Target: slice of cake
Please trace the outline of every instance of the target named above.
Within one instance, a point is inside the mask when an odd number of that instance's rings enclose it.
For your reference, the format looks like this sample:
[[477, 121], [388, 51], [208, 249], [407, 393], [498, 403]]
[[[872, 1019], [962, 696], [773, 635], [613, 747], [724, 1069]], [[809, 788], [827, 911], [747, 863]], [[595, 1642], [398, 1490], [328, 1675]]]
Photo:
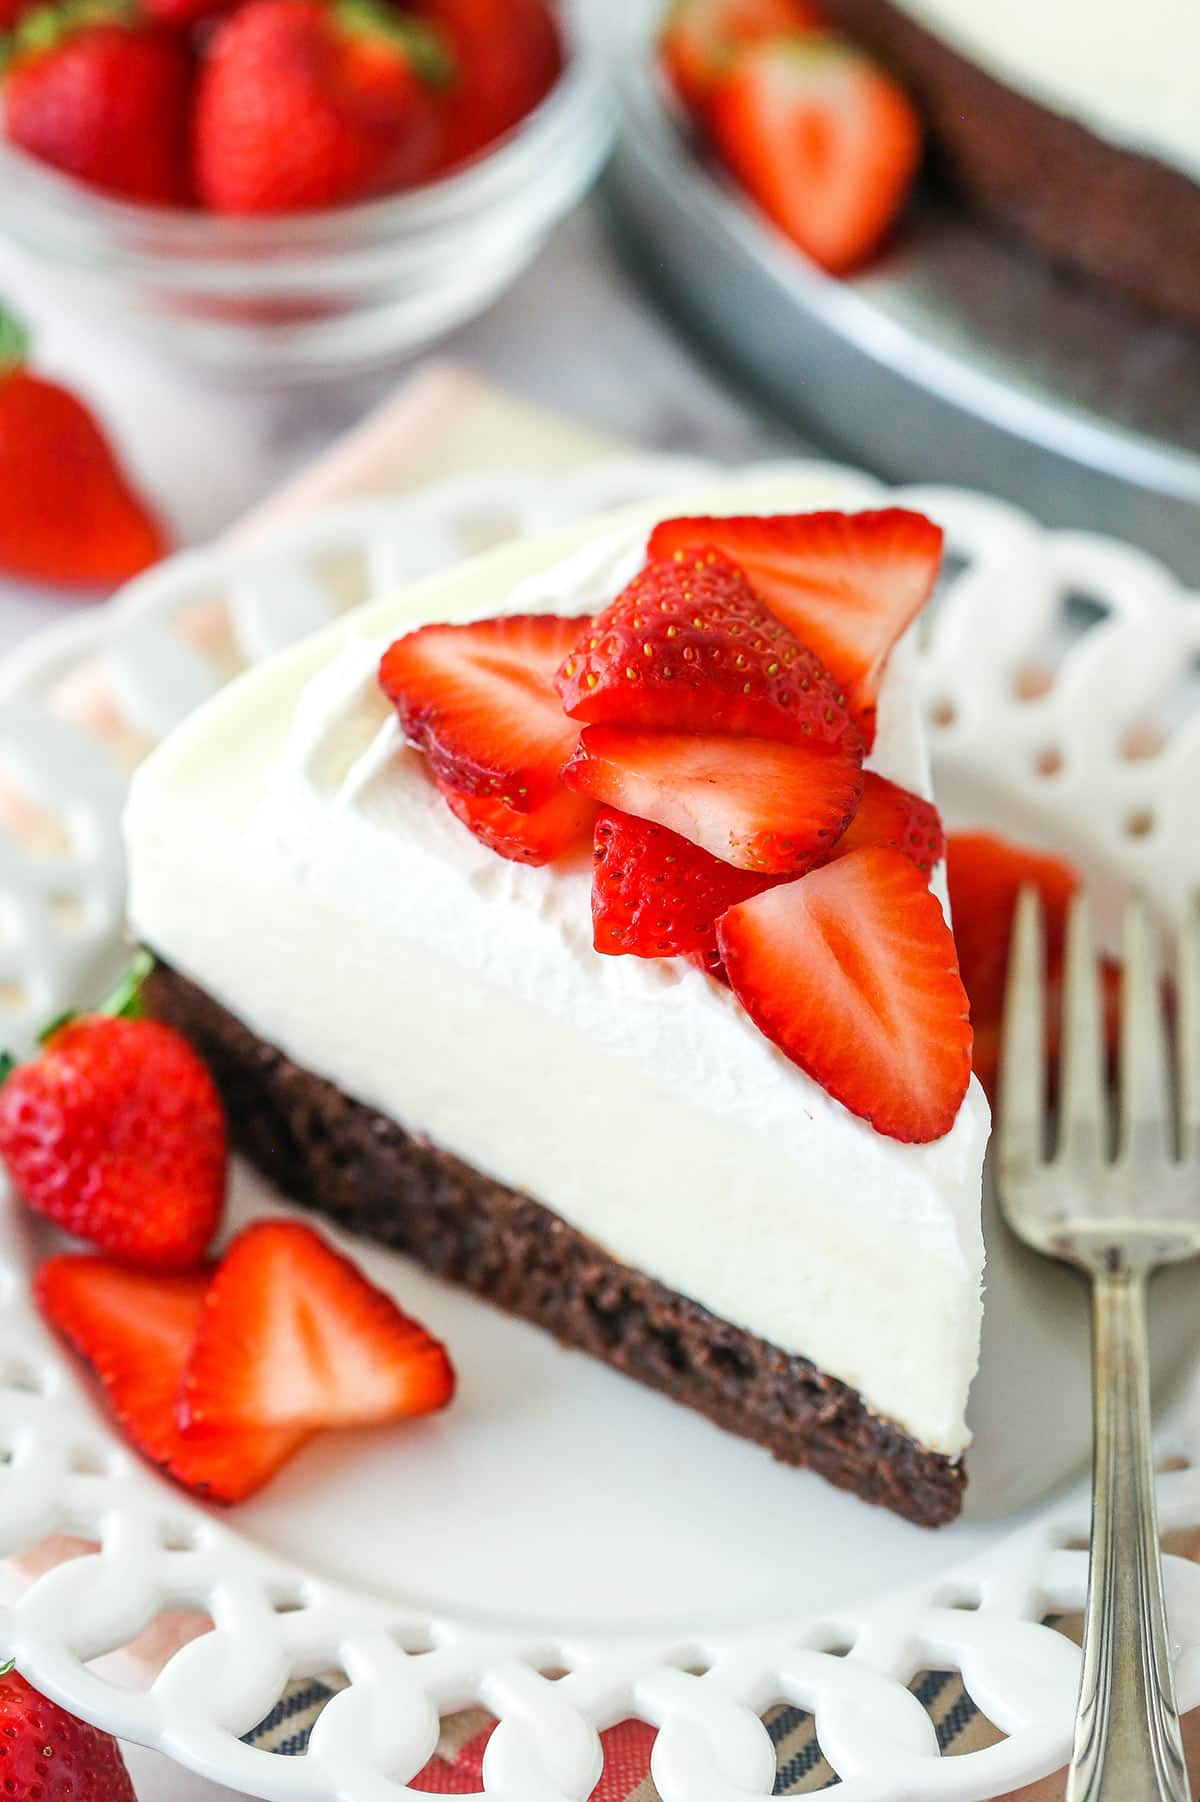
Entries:
[[919, 103], [942, 167], [967, 198], [1054, 257], [1193, 327], [1200, 325], [1200, 10], [1189, 0], [1149, 0], [1136, 16], [1060, 1], [1026, 0], [827, 0], [831, 19], [875, 52], [901, 77]]
[[950, 1520], [961, 1506], [966, 1396], [977, 1363], [981, 1309], [980, 1185], [989, 1116], [969, 1069], [969, 1030], [933, 864], [941, 852], [907, 647], [891, 644], [933, 585], [941, 534], [912, 513], [763, 520], [748, 514], [795, 505], [795, 485], [723, 489], [671, 523], [646, 510], [499, 551], [351, 617], [235, 683], [174, 735], [137, 775], [127, 817], [133, 929], [158, 958], [150, 1005], [188, 1034], [212, 1064], [241, 1147], [292, 1197], [460, 1282], [789, 1460], [926, 1525]]

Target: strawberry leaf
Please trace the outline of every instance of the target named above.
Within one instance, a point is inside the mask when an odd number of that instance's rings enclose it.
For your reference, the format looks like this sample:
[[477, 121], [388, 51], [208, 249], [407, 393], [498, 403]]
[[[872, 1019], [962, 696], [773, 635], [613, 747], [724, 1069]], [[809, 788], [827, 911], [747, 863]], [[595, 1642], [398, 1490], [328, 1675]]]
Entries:
[[457, 72], [457, 64], [438, 31], [425, 24], [398, 14], [389, 6], [378, 4], [376, 0], [341, 0], [336, 9], [337, 21], [348, 35], [387, 43], [406, 59], [422, 82], [433, 88], [446, 89], [453, 85]]
[[[22, 322], [4, 308], [0, 306], [0, 377], [23, 365], [26, 361], [28, 349], [28, 334]], [[0, 50], [0, 69], [3, 69], [3, 52]], [[0, 38], [0, 45], [5, 41]]]
[[[136, 1019], [143, 1015], [142, 992], [143, 984], [154, 967], [154, 958], [144, 949], [139, 949], [114, 988], [95, 1008], [95, 1013], [111, 1018]], [[38, 1042], [46, 1047], [56, 1035], [80, 1016], [79, 1009], [67, 1009], [52, 1018], [39, 1033]]]
[[131, 1019], [140, 1017], [143, 1013], [142, 988], [153, 969], [155, 960], [149, 952], [143, 948], [138, 950], [115, 988], [102, 1003], [98, 1011], [108, 1016]]

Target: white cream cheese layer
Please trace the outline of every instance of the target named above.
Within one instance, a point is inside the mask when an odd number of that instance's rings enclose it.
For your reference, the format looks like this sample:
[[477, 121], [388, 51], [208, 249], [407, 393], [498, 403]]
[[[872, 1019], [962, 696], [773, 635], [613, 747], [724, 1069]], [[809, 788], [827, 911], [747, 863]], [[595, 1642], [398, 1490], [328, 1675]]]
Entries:
[[1076, 0], [894, 0], [900, 9], [993, 77], [1056, 113], [1074, 120], [1120, 148], [1151, 155], [1200, 181], [1200, 7], [1195, 0], [1149, 0], [1133, 9], [1114, 0], [1083, 4]]
[[[571, 868], [533, 869], [496, 858], [453, 819], [402, 736], [373, 679], [382, 646], [418, 621], [538, 609], [585, 613], [612, 597], [641, 556], [646, 511], [617, 535], [595, 529], [499, 553], [393, 603], [377, 606], [236, 684], [155, 754], [136, 780], [128, 816], [132, 922], [140, 937], [288, 1056], [501, 1182], [528, 1192], [621, 1259], [766, 1340], [839, 1376], [926, 1445], [955, 1454], [966, 1444], [965, 1401], [978, 1356], [981, 1268], [980, 1185], [988, 1109], [974, 1083], [952, 1131], [934, 1145], [907, 1147], [878, 1135], [797, 1070], [758, 1033], [729, 993], [683, 962], [599, 957], [591, 948], [588, 858]], [[903, 651], [884, 685], [876, 761], [899, 781], [927, 788], [923, 747]], [[706, 510], [805, 504], [794, 495], [724, 492], [697, 501]]]

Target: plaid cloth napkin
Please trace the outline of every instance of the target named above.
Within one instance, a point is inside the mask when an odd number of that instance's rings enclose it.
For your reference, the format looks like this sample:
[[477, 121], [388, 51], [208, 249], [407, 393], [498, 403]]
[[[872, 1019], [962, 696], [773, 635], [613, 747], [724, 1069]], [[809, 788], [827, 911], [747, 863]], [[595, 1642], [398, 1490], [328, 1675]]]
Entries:
[[[430, 363], [408, 380], [395, 396], [296, 481], [256, 509], [234, 529], [239, 540], [322, 503], [364, 495], [395, 493], [446, 476], [500, 465], [551, 472], [569, 470], [630, 448], [570, 421], [544, 413], [447, 363]], [[925, 1671], [909, 1686], [930, 1714], [943, 1755], [960, 1754], [990, 1745], [1002, 1736], [965, 1691], [957, 1672]], [[480, 1790], [483, 1753], [495, 1721], [473, 1709], [445, 1719], [437, 1753], [413, 1785], [434, 1794], [466, 1794]], [[839, 1780], [822, 1755], [809, 1713], [783, 1704], [769, 1712], [765, 1723], [777, 1750], [776, 1795], [803, 1795], [834, 1786]], [[625, 1721], [603, 1734], [605, 1769], [591, 1802], [659, 1802], [649, 1771], [654, 1729], [639, 1721]], [[343, 1679], [333, 1675], [296, 1682], [245, 1740], [278, 1754], [302, 1755], [315, 1721]], [[160, 1617], [140, 1640], [115, 1657], [133, 1660], [141, 1672], [157, 1670], [184, 1642], [209, 1628], [204, 1616]], [[19, 1572], [29, 1579], [63, 1559], [96, 1549], [88, 1542], [57, 1536], [16, 1561]], [[1019, 1792], [1012, 1802], [1062, 1802], [1062, 1773]], [[1200, 1714], [1199, 1710], [1184, 1723], [1192, 1769], [1200, 1769]], [[1191, 1533], [1169, 1548], [1200, 1562], [1200, 1533]], [[1056, 1620], [1059, 1629], [1079, 1639], [1079, 1620]]]

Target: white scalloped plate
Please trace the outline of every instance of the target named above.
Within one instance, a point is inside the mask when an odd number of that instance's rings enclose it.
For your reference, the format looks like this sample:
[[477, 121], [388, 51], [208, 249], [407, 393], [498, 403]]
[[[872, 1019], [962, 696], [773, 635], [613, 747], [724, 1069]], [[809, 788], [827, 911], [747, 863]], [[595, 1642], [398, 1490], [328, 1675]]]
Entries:
[[[20, 1554], [59, 1530], [101, 1547], [26, 1584], [4, 1573], [0, 1650], [73, 1710], [250, 1795], [327, 1802], [396, 1802], [434, 1748], [439, 1716], [477, 1701], [501, 1719], [483, 1767], [487, 1794], [519, 1802], [584, 1802], [599, 1774], [599, 1729], [632, 1714], [658, 1726], [652, 1771], [665, 1802], [730, 1802], [771, 1793], [776, 1757], [759, 1717], [781, 1699], [812, 1711], [847, 1802], [996, 1796], [1051, 1770], [1067, 1755], [1078, 1654], [1042, 1617], [1079, 1608], [1086, 1578], [1087, 1491], [1077, 1478], [1088, 1443], [1084, 1310], [1070, 1279], [1023, 1259], [993, 1225], [984, 1362], [971, 1407], [977, 1436], [964, 1520], [932, 1535], [832, 1491], [381, 1251], [356, 1253], [452, 1343], [463, 1384], [450, 1416], [400, 1432], [324, 1437], [256, 1501], [221, 1517], [195, 1506], [126, 1451], [28, 1300], [28, 1275], [43, 1235], [6, 1201], [0, 1217], [0, 1555]], [[236, 670], [338, 610], [498, 538], [691, 484], [713, 472], [695, 463], [647, 458], [556, 482], [508, 474], [460, 479], [406, 499], [338, 507], [254, 545], [184, 555], [139, 581], [119, 603], [35, 640], [0, 672], [0, 1031], [17, 1042], [60, 1006], [102, 985], [119, 961], [123, 884], [117, 822], [127, 771], [153, 741]], [[1106, 540], [1046, 532], [1011, 507], [954, 490], [904, 491], [947, 525], [952, 568], [920, 655], [941, 794], [951, 822], [993, 824], [1063, 845], [1108, 886], [1138, 881], [1170, 917], [1200, 880], [1200, 719], [1185, 718], [1200, 641], [1200, 611], [1151, 560]], [[1161, 1479], [1164, 1527], [1200, 1527], [1200, 1432], [1191, 1407], [1192, 1279], [1184, 1271], [1157, 1295], [1159, 1393], [1178, 1396], [1162, 1432], [1163, 1452], [1184, 1466]], [[954, 1668], [1006, 1738], [986, 1750], [941, 1759], [929, 1717], [906, 1686], [924, 1669]], [[282, 1758], [241, 1743], [293, 1677], [335, 1668], [351, 1680], [322, 1713], [305, 1756]], [[216, 1628], [180, 1650], [148, 1689], [118, 1687], [100, 1661], [168, 1610], [206, 1612]], [[1168, 1579], [1184, 1706], [1200, 1704], [1200, 1569], [1171, 1558]], [[828, 465], [793, 465], [797, 504], [866, 504], [883, 492], [869, 479]], [[234, 1217], [283, 1205], [240, 1171]]]

